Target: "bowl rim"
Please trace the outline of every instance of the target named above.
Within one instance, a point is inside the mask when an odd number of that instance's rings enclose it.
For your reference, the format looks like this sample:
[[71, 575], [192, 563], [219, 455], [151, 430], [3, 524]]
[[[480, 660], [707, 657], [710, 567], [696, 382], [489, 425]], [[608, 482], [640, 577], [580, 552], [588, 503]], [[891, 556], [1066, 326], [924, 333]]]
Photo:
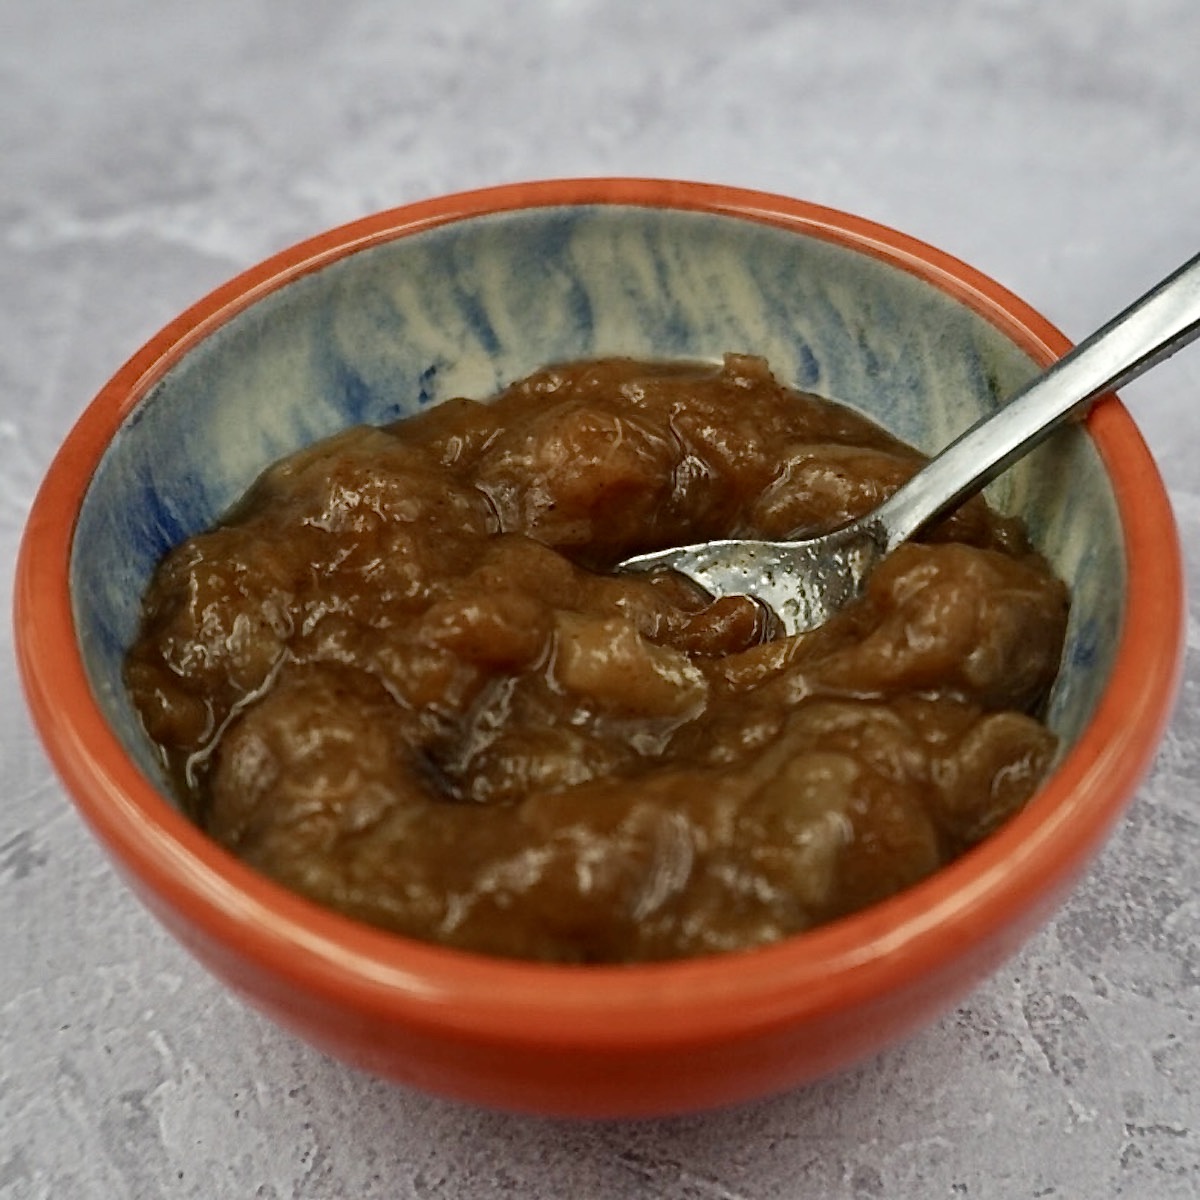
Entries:
[[766, 947], [713, 957], [633, 966], [564, 966], [500, 959], [434, 946], [368, 927], [293, 894], [236, 860], [172, 807], [129, 758], [98, 709], [75, 638], [68, 568], [77, 514], [101, 455], [127, 416], [173, 364], [204, 338], [270, 292], [360, 250], [460, 220], [542, 207], [608, 205], [687, 210], [767, 224], [877, 257], [923, 280], [972, 309], [1044, 366], [1071, 346], [1047, 320], [996, 282], [951, 255], [879, 223], [809, 202], [742, 188], [666, 179], [596, 177], [507, 184], [425, 200], [366, 216], [299, 242], [233, 277], [173, 319], [120, 367], [79, 417], [50, 466], [30, 512], [16, 564], [14, 618], [18, 664], [32, 717], [50, 759], [83, 817], [167, 924], [210, 945], [232, 946], [292, 987], [388, 1020], [510, 1042], [615, 1047], [693, 1043], [824, 1015], [903, 987], [1002, 936], [1014, 919], [1030, 927], [1048, 916], [1053, 900], [1081, 871], [1149, 768], [1179, 687], [1184, 641], [1183, 561], [1167, 494], [1146, 446], [1120, 401], [1109, 395], [1093, 408], [1085, 424], [1111, 480], [1126, 544], [1129, 590], [1109, 687], [1085, 730], [1026, 808], [985, 842], [918, 885], [863, 911]]

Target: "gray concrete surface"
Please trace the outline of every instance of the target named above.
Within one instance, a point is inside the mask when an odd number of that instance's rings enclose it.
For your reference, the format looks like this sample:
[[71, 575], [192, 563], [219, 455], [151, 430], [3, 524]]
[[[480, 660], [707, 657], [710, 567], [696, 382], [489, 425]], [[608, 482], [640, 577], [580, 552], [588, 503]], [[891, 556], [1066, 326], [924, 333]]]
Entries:
[[[569, 1125], [477, 1111], [384, 1085], [327, 1060], [246, 1010], [200, 970], [128, 893], [68, 804], [33, 737], [17, 687], [7, 611], [16, 543], [37, 482], [65, 431], [107, 376], [174, 313], [224, 279], [284, 244], [369, 211], [460, 188], [534, 177], [616, 173], [694, 178], [771, 189], [854, 211], [938, 244], [1011, 287], [1072, 336], [1080, 336], [1198, 248], [1200, 240], [1200, 7], [1191, 0], [928, 0], [844, 0], [626, 3], [622, 1], [211, 0], [208, 4], [0, 0], [0, 685], [0, 1197], [149, 1197], [666, 1197], [672, 1200], [887, 1197], [1179, 1198], [1200, 1195], [1200, 751], [1200, 602], [1193, 599], [1184, 692], [1155, 769], [1104, 855], [1058, 917], [1019, 957], [939, 1024], [869, 1065], [819, 1086], [731, 1112], [661, 1122]], [[1195, 587], [1200, 579], [1200, 348], [1125, 392], [1171, 486]]]

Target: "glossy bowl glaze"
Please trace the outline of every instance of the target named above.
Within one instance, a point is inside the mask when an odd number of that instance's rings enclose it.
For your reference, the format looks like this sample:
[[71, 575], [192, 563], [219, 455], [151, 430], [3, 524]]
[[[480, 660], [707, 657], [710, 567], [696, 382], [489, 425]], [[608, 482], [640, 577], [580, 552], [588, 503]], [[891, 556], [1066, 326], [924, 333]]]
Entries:
[[1175, 696], [1184, 634], [1180, 552], [1162, 482], [1131, 420], [1114, 397], [1095, 407], [1085, 427], [1063, 430], [991, 489], [999, 506], [1024, 515], [1035, 541], [1072, 587], [1073, 607], [1064, 664], [1048, 713], [1064, 745], [1054, 772], [1026, 809], [978, 848], [918, 886], [866, 911], [765, 949], [685, 962], [631, 967], [558, 967], [497, 960], [424, 945], [357, 924], [289, 893], [230, 857], [179, 812], [121, 684], [121, 666], [152, 566], [171, 544], [215, 521], [269, 461], [354, 421], [387, 421], [456, 395], [485, 396], [544, 363], [605, 354], [714, 359], [729, 349], [765, 355], [782, 379], [857, 407], [925, 450], [935, 450], [1068, 346], [1043, 318], [975, 270], [913, 239], [854, 217], [779, 197], [690, 183], [583, 179], [512, 186], [444, 198], [373, 216], [286, 250], [215, 291], [163, 330], [122, 368], [86, 410], [52, 465], [30, 517], [17, 570], [16, 627], [21, 669], [37, 727], [74, 802], [149, 907], [215, 974], [288, 1028], [348, 1062], [419, 1088], [501, 1108], [571, 1115], [648, 1115], [701, 1109], [783, 1090], [858, 1061], [935, 1017], [992, 970], [1042, 922], [1095, 853], [1149, 766]]

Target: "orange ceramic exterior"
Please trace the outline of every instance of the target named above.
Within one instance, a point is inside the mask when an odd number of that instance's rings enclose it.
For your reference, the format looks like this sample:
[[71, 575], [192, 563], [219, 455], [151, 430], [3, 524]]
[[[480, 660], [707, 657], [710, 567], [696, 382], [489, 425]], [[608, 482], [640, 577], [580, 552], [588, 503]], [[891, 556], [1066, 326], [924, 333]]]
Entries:
[[363, 246], [478, 213], [532, 206], [612, 202], [723, 212], [835, 241], [898, 264], [972, 306], [1038, 359], [1049, 362], [1069, 346], [1060, 333], [1004, 289], [951, 257], [888, 229], [811, 204], [722, 187], [647, 180], [579, 180], [516, 185], [434, 200], [373, 216], [285, 251], [220, 288], [169, 325], [120, 370], [83, 415], [51, 467], [30, 518], [18, 566], [15, 611], [20, 663], [32, 712], [52, 761], [79, 809], [150, 908], [213, 972], [286, 1027], [353, 1064], [422, 1089], [506, 1109], [577, 1115], [651, 1115], [707, 1108], [787, 1089], [860, 1060], [932, 1019], [986, 976], [1045, 919], [1100, 846], [1149, 766], [1176, 694], [1183, 641], [1182, 569], [1172, 515], [1148, 451], [1117, 400], [1098, 405], [1087, 423], [1114, 485], [1127, 543], [1130, 592], [1111, 685], [1090, 726], [1030, 806], [981, 847], [918, 886], [867, 911], [767, 949], [709, 959], [636, 967], [556, 967], [488, 959], [403, 940], [326, 912], [256, 875], [212, 843], [157, 793], [123, 752], [94, 703], [76, 642], [67, 579], [73, 524], [95, 464], [124, 416], [186, 348], [268, 290]]

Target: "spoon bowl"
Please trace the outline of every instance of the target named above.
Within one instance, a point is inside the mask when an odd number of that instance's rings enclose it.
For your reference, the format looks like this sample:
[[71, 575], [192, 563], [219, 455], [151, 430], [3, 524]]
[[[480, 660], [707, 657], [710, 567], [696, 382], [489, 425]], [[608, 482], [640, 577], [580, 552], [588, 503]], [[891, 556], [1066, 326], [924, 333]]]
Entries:
[[621, 569], [639, 571], [674, 570], [697, 583], [713, 596], [749, 595], [772, 610], [789, 636], [818, 628], [861, 593], [872, 570], [888, 552], [886, 532], [875, 512], [817, 537], [787, 541], [752, 539], [722, 539], [634, 556], [621, 564]]
[[1084, 412], [1100, 395], [1135, 378], [1200, 335], [1200, 256], [1194, 257], [1025, 386], [998, 411], [978, 421], [874, 510], [821, 536], [792, 540], [723, 539], [632, 556], [620, 565], [621, 569], [639, 571], [675, 570], [716, 596], [749, 595], [772, 608], [789, 636], [817, 628], [861, 594], [874, 567], [894, 549], [1000, 474], [1066, 421]]

